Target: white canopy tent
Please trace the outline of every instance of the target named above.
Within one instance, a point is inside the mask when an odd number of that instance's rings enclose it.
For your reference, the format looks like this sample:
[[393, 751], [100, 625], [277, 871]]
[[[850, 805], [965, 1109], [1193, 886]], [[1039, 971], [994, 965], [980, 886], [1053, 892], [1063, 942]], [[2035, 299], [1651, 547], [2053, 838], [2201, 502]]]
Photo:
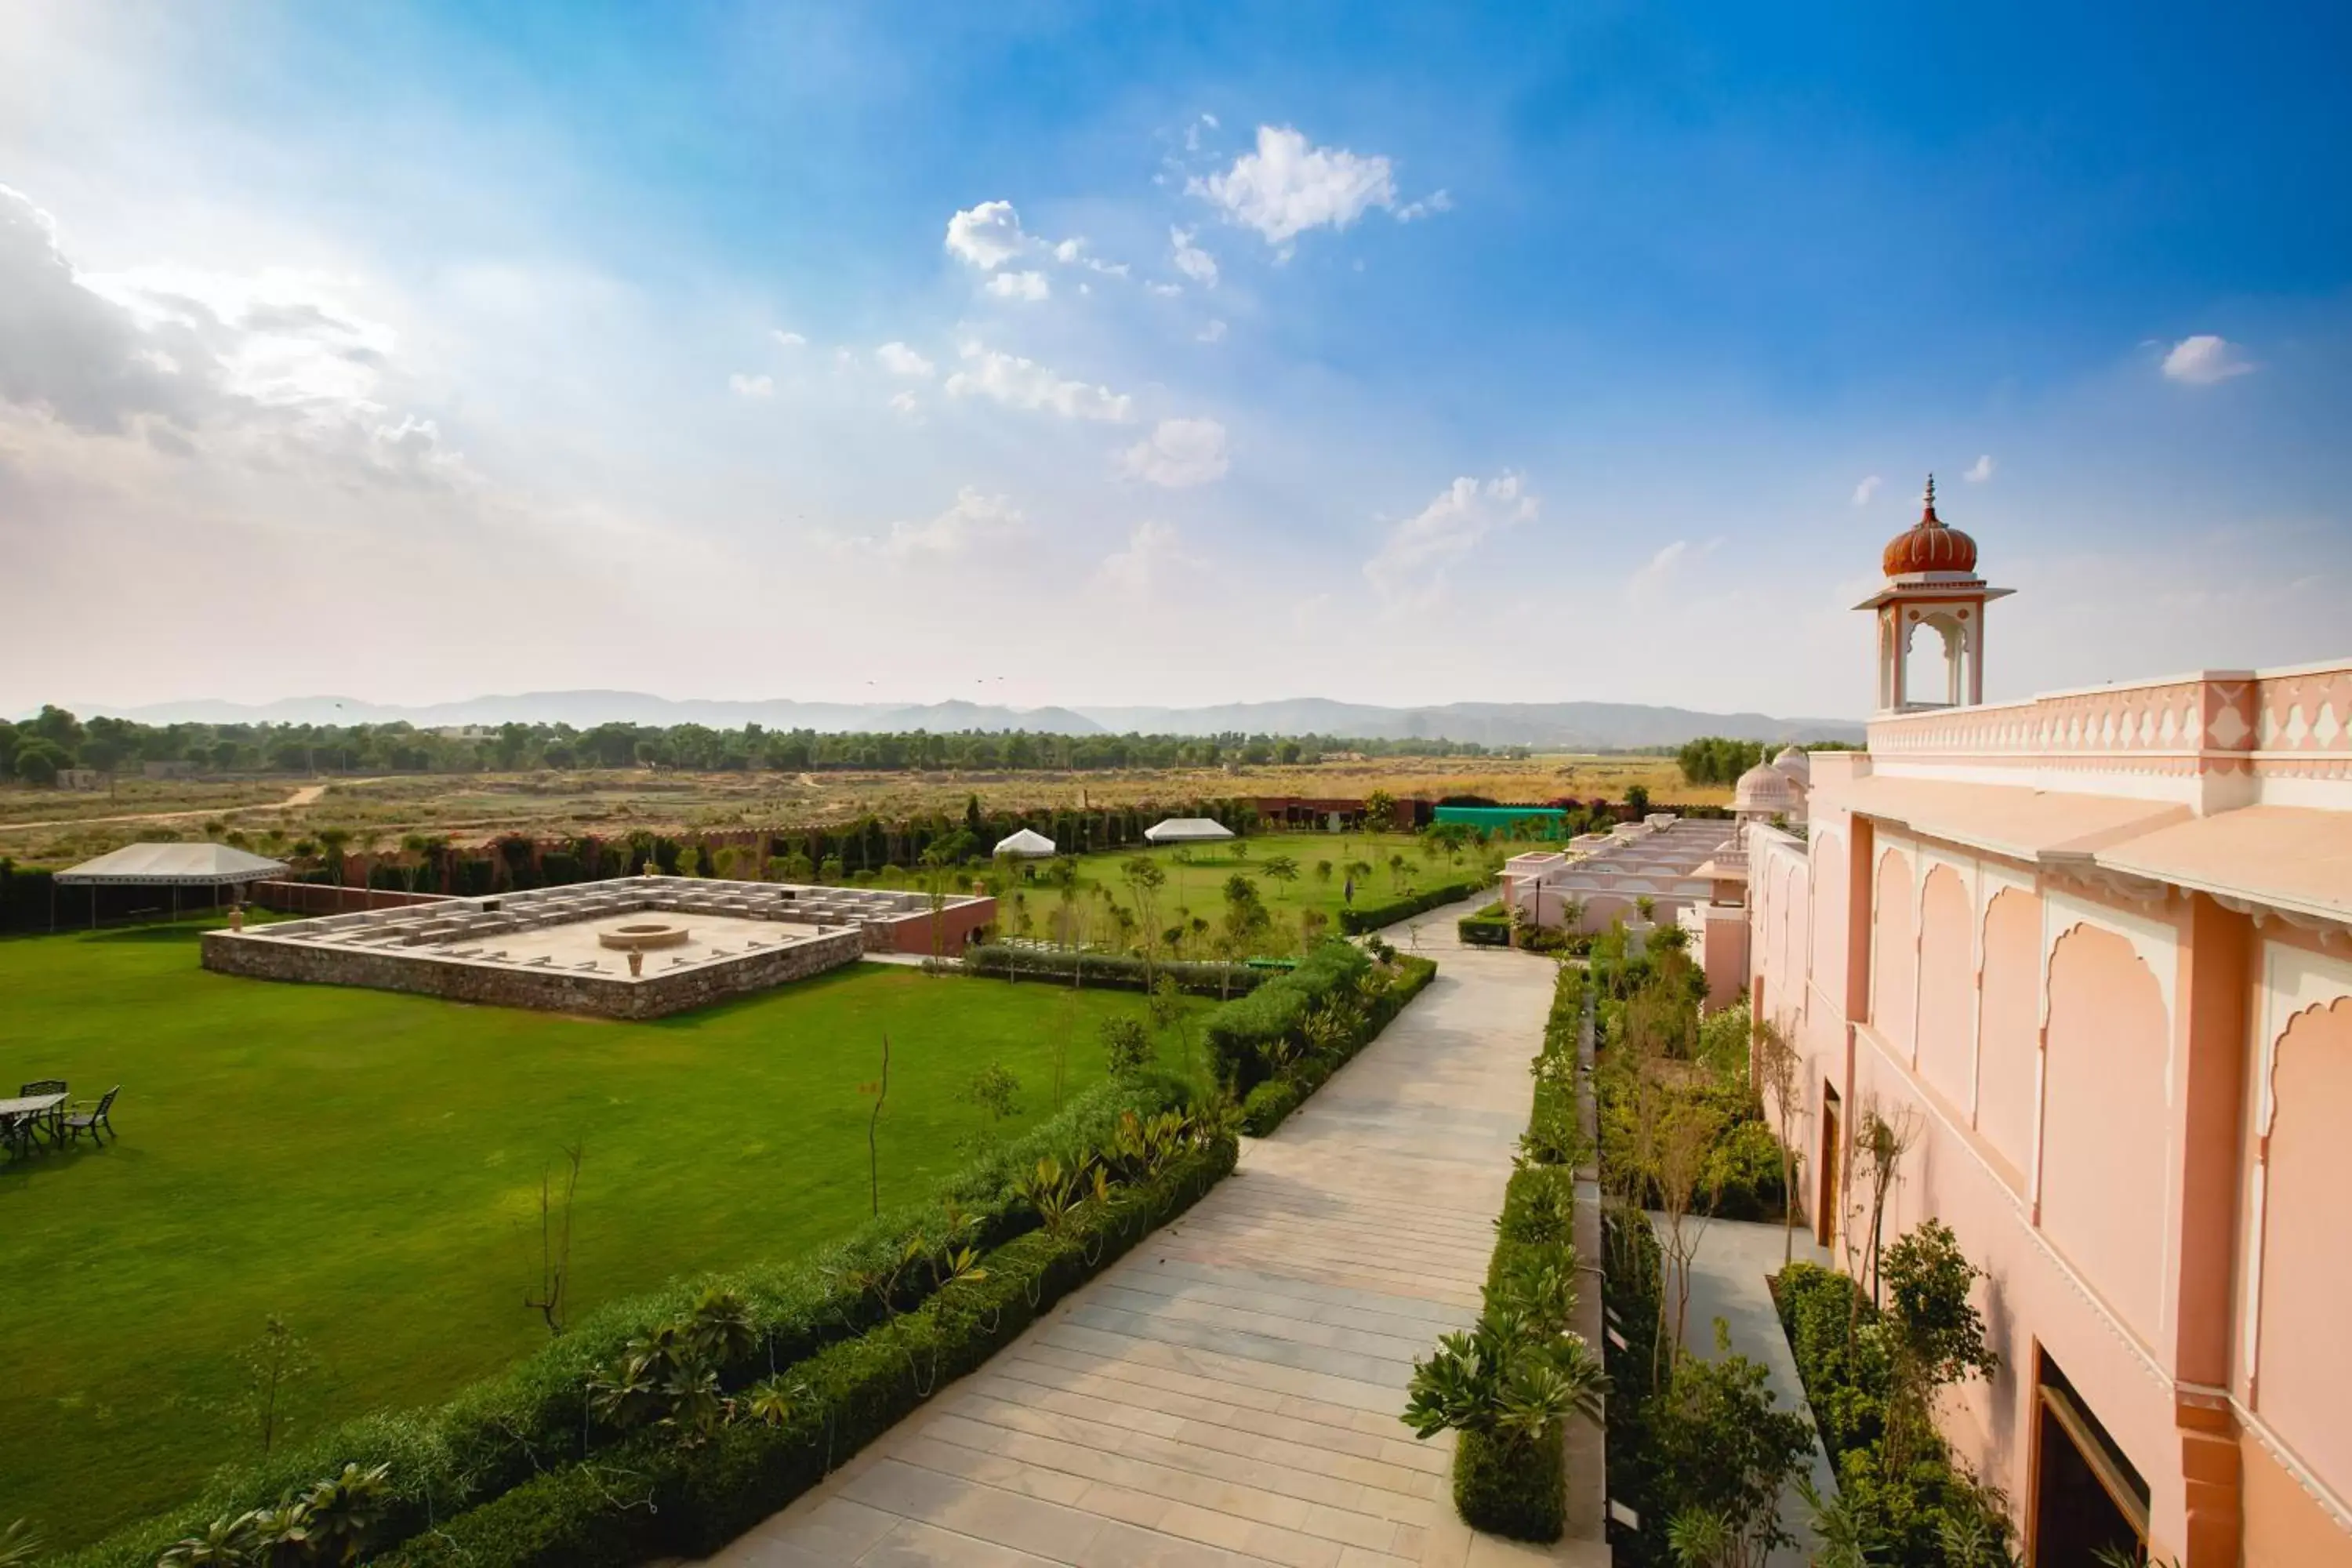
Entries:
[[284, 876], [289, 868], [284, 863], [226, 846], [208, 843], [144, 843], [131, 845], [56, 873], [54, 885], [89, 887], [91, 925], [96, 925], [98, 888], [135, 886], [167, 887], [171, 891], [173, 915], [178, 913], [179, 889], [184, 887], [217, 890]]
[[1057, 853], [1055, 841], [1031, 829], [1023, 828], [1008, 836], [994, 846], [992, 856], [1019, 858], [1049, 858]]
[[1236, 837], [1232, 830], [1208, 817], [1166, 819], [1147, 829], [1143, 837], [1152, 844], [1175, 844], [1226, 840]]

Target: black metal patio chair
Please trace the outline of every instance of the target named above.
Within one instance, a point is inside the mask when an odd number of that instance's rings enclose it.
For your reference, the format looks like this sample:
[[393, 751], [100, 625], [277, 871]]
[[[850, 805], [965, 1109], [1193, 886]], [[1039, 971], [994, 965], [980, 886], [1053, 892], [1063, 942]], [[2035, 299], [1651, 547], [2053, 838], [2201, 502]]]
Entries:
[[75, 1141], [86, 1131], [102, 1147], [101, 1131], [119, 1138], [110, 1124], [110, 1107], [121, 1091], [118, 1084], [108, 1090], [96, 1103], [94, 1108], [85, 1110], [74, 1110], [69, 1106], [61, 1124], [65, 1134]]

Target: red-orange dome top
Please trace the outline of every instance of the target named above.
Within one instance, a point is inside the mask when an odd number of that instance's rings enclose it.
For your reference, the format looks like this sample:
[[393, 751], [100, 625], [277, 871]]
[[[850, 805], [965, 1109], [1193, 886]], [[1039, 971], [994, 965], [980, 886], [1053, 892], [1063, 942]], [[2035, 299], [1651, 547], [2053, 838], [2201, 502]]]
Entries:
[[1969, 534], [1944, 524], [1936, 513], [1933, 475], [1927, 479], [1921, 521], [1888, 542], [1882, 556], [1884, 574], [1889, 577], [1925, 572], [1972, 572], [1977, 562], [1977, 545]]

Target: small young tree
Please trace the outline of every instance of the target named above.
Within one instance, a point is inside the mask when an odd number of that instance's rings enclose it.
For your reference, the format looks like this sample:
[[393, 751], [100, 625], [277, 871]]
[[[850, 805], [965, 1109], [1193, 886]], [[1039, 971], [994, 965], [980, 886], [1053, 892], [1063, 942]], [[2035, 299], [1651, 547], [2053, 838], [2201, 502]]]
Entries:
[[1145, 979], [1147, 990], [1152, 986], [1152, 966], [1160, 943], [1160, 924], [1157, 899], [1167, 879], [1165, 870], [1149, 856], [1139, 855], [1123, 861], [1120, 870], [1121, 879], [1127, 887], [1144, 935]]
[[982, 1130], [992, 1140], [1001, 1122], [1020, 1113], [1019, 1095], [1021, 1087], [1018, 1078], [1001, 1062], [992, 1061], [978, 1069], [961, 1092], [961, 1099], [978, 1109], [982, 1120]]
[[1882, 1450], [1887, 1475], [1904, 1474], [1911, 1458], [1934, 1441], [1933, 1398], [1941, 1387], [1976, 1376], [1990, 1377], [1997, 1372], [2000, 1359], [1986, 1342], [1984, 1321], [1970, 1299], [1975, 1281], [1985, 1275], [1960, 1250], [1952, 1230], [1932, 1218], [1923, 1222], [1889, 1247], [1884, 1259], [1893, 1378], [1886, 1407]]
[[1706, 1227], [1706, 1219], [1694, 1212], [1703, 1205], [1711, 1207], [1716, 1194], [1709, 1186], [1714, 1163], [1710, 1158], [1723, 1124], [1720, 1112], [1713, 1100], [1695, 1092], [1668, 1091], [1659, 1110], [1651, 1174], [1664, 1223], [1662, 1241], [1673, 1320], [1667, 1355], [1670, 1368], [1680, 1360], [1691, 1286], [1691, 1266]]
[[1717, 1356], [1685, 1358], [1649, 1412], [1652, 1450], [1643, 1459], [1668, 1481], [1675, 1510], [1667, 1522], [1668, 1543], [1680, 1568], [1763, 1568], [1775, 1549], [1796, 1543], [1778, 1517], [1781, 1489], [1806, 1465], [1814, 1448], [1812, 1428], [1804, 1415], [1777, 1407], [1763, 1365], [1730, 1352], [1727, 1325], [1719, 1318], [1715, 1322]]
[[333, 881], [339, 885], [345, 881], [345, 852], [353, 837], [352, 829], [332, 826], [318, 828], [315, 837], [324, 855], [326, 868]]
[[551, 1170], [543, 1169], [540, 1207], [540, 1281], [536, 1291], [526, 1294], [523, 1305], [540, 1312], [552, 1338], [562, 1334], [570, 1273], [573, 1205], [584, 1152], [584, 1144], [572, 1144], [562, 1149], [568, 1169], [560, 1202], [555, 1198]]
[[1098, 1036], [1105, 1048], [1108, 1069], [1113, 1078], [1123, 1078], [1133, 1074], [1150, 1062], [1152, 1053], [1150, 1035], [1142, 1021], [1130, 1016], [1116, 1016], [1103, 1020], [1098, 1029]]
[[1801, 1057], [1788, 1033], [1776, 1020], [1769, 1018], [1755, 1020], [1756, 1086], [1775, 1119], [1781, 1157], [1784, 1217], [1784, 1267], [1793, 1259], [1793, 1232], [1797, 1205], [1797, 1130], [1804, 1108]]
[[1920, 1121], [1910, 1106], [1900, 1107], [1892, 1118], [1884, 1115], [1874, 1098], [1865, 1102], [1856, 1121], [1853, 1153], [1853, 1186], [1858, 1190], [1866, 1221], [1859, 1238], [1866, 1247], [1867, 1277], [1872, 1305], [1881, 1306], [1881, 1254], [1885, 1211], [1903, 1161], [1920, 1135]]
[[887, 1096], [890, 1053], [889, 1040], [887, 1033], [882, 1036], [880, 1076], [877, 1080], [859, 1084], [860, 1096], [871, 1096], [873, 1102], [868, 1129], [870, 1215], [878, 1215], [879, 1208], [878, 1184], [878, 1121]]
[[317, 1370], [305, 1343], [282, 1319], [273, 1313], [267, 1318], [262, 1335], [247, 1348], [243, 1357], [247, 1383], [241, 1407], [255, 1423], [262, 1454], [268, 1455], [287, 1423], [292, 1388]]
[[1368, 794], [1364, 802], [1364, 819], [1367, 831], [1376, 833], [1393, 826], [1395, 802], [1393, 795], [1386, 789], [1375, 789]]

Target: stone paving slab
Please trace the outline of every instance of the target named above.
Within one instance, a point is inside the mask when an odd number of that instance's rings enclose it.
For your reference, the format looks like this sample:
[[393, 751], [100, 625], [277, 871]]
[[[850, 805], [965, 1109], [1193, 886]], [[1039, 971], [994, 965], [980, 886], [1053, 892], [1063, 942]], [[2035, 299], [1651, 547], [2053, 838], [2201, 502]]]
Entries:
[[[1713, 1326], [1719, 1318], [1728, 1328], [1731, 1349], [1764, 1366], [1768, 1389], [1780, 1408], [1812, 1417], [1767, 1279], [1783, 1267], [1784, 1251], [1797, 1260], [1829, 1267], [1832, 1258], [1801, 1226], [1787, 1236], [1780, 1225], [1722, 1220], [1684, 1222], [1699, 1233], [1692, 1259], [1689, 1300], [1682, 1340], [1687, 1351], [1712, 1359], [1717, 1354]], [[1796, 1539], [1796, 1545], [1769, 1553], [1768, 1568], [1805, 1568], [1818, 1545], [1803, 1500], [1793, 1485], [1784, 1489], [1780, 1509], [1782, 1524]], [[1838, 1494], [1837, 1479], [1816, 1431], [1809, 1469], [1818, 1495], [1833, 1500]], [[1652, 1213], [1652, 1222], [1664, 1236], [1664, 1216]]]
[[[1235, 1175], [814, 1489], [717, 1555], [730, 1568], [927, 1564], [1167, 1568], [1478, 1568], [1494, 1563], [1593, 1560], [1576, 1545], [1534, 1550], [1475, 1535], [1453, 1515], [1449, 1437], [1420, 1444], [1399, 1421], [1413, 1360], [1475, 1317], [1513, 1151], [1529, 1110], [1532, 1057], [1550, 999], [1552, 967], [1521, 954], [1448, 951], [1441, 975], [1374, 1043], [1266, 1140], [1248, 1142]], [[1423, 936], [1433, 949], [1458, 912], [1433, 910]]]

